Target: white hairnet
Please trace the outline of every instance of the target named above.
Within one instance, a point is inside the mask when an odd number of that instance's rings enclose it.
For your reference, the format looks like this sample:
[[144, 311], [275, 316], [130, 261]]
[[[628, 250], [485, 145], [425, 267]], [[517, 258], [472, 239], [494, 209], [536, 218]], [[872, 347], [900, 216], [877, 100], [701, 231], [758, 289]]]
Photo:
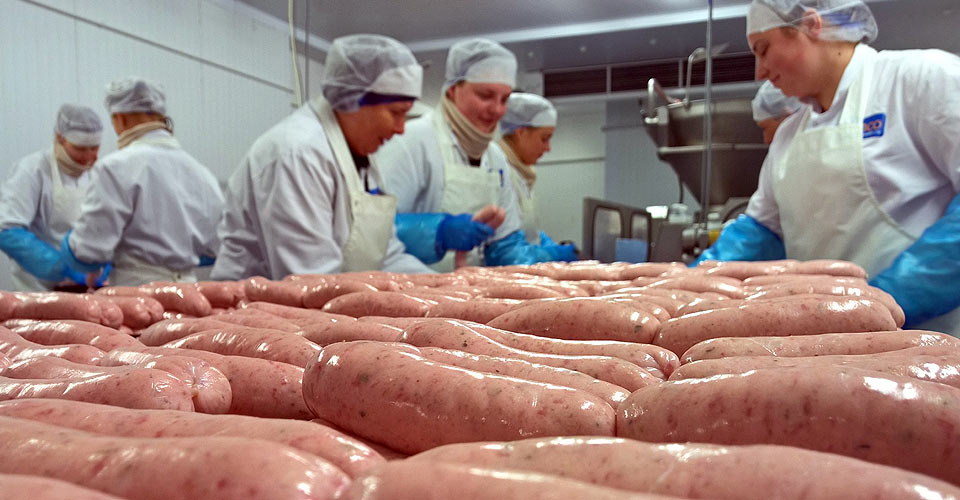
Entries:
[[105, 104], [111, 114], [118, 113], [135, 113], [139, 112], [166, 115], [165, 96], [163, 89], [160, 85], [150, 82], [143, 78], [135, 76], [128, 76], [114, 81], [107, 85]]
[[531, 127], [555, 127], [557, 123], [557, 112], [554, 106], [545, 98], [535, 94], [515, 92], [511, 94], [507, 102], [507, 110], [500, 122], [500, 127], [503, 134], [508, 135], [520, 128]]
[[72, 144], [85, 147], [100, 145], [103, 126], [100, 118], [95, 111], [88, 107], [71, 104], [63, 104], [58, 111], [55, 132]]
[[516, 82], [517, 62], [515, 55], [497, 42], [480, 38], [476, 38], [455, 43], [448, 52], [446, 64], [446, 81], [443, 87], [443, 92], [453, 85], [461, 81], [465, 81], [477, 83], [493, 83], [504, 84], [513, 88]]
[[823, 29], [820, 35], [820, 39], [834, 41], [864, 42], [869, 43], [877, 38], [878, 28], [872, 12], [863, 1], [855, 0], [753, 0], [747, 16], [747, 36], [780, 27], [798, 27], [806, 10], [815, 10], [823, 20]]
[[760, 88], [756, 96], [752, 101], [753, 115], [755, 121], [759, 122], [770, 119], [779, 118], [784, 118], [799, 110], [803, 106], [799, 98], [786, 96], [769, 81], [766, 81]]
[[358, 34], [338, 38], [333, 41], [327, 56], [322, 80], [323, 94], [335, 110], [350, 111], [356, 110], [362, 97], [368, 93], [403, 96], [417, 99], [421, 97], [423, 71], [410, 50], [397, 40], [385, 36], [369, 34]]

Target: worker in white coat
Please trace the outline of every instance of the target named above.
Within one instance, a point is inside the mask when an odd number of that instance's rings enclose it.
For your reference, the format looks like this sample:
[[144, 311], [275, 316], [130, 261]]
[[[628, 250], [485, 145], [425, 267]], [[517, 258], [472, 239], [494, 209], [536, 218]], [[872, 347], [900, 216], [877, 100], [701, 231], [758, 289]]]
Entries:
[[[466, 251], [478, 248], [468, 256], [468, 264], [480, 264], [479, 245], [484, 245], [482, 260], [488, 265], [523, 264], [552, 260], [549, 255], [526, 242], [520, 229], [521, 220], [516, 197], [509, 180], [509, 169], [502, 151], [496, 147], [489, 147], [497, 135], [498, 123], [505, 113], [507, 100], [515, 84], [517, 67], [516, 57], [500, 44], [486, 39], [470, 39], [453, 44], [448, 53], [440, 107], [408, 123], [405, 134], [390, 141], [376, 155], [383, 171], [385, 188], [398, 199], [397, 233], [410, 253], [441, 271], [453, 271], [453, 250]], [[483, 223], [472, 221], [472, 215], [489, 205], [496, 205], [506, 212], [505, 221], [494, 231]]]
[[20, 291], [48, 291], [59, 285], [80, 285], [86, 283], [83, 274], [72, 271], [61, 259], [59, 243], [76, 220], [85, 192], [91, 181], [91, 170], [97, 160], [103, 128], [100, 118], [95, 111], [87, 107], [71, 104], [63, 104], [58, 111], [52, 147], [32, 153], [15, 164], [11, 175], [0, 190], [0, 248], [17, 264], [12, 272], [15, 288]]
[[537, 175], [535, 165], [544, 154], [550, 150], [550, 142], [557, 125], [557, 111], [550, 101], [539, 95], [528, 93], [514, 92], [509, 96], [506, 113], [500, 122], [501, 136], [497, 144], [504, 153], [510, 167], [510, 179], [518, 200], [522, 222], [522, 229], [528, 242], [539, 246], [551, 254], [555, 260], [576, 261], [576, 252], [574, 246], [569, 244], [557, 245], [540, 229], [537, 213], [537, 199], [533, 190]]
[[173, 134], [171, 122], [167, 117], [165, 95], [161, 87], [140, 77], [126, 77], [107, 85], [105, 102], [118, 138], [118, 150], [101, 159], [72, 231], [63, 238], [62, 252], [73, 268], [86, 272], [96, 271], [111, 260], [114, 267], [109, 284], [133, 286], [155, 281], [196, 281], [196, 267], [212, 259], [217, 249], [215, 229], [222, 210], [223, 198], [217, 180], [209, 170], [184, 150]]
[[762, 84], [752, 102], [753, 119], [762, 130], [765, 144], [771, 144], [777, 130], [782, 122], [788, 117], [801, 109], [803, 105], [799, 98], [785, 95], [768, 80]]
[[799, 259], [832, 258], [850, 260], [866, 268], [872, 285], [889, 292], [905, 310], [908, 328], [923, 328], [960, 334], [960, 170], [960, 57], [938, 50], [876, 51], [866, 44], [875, 39], [878, 31], [872, 14], [864, 2], [845, 0], [753, 0], [747, 19], [749, 43], [757, 58], [757, 78], [768, 79], [788, 96], [800, 97], [808, 106], [781, 123], [760, 174], [759, 185], [744, 215], [726, 229], [704, 258], [727, 260], [760, 260], [786, 257]]
[[395, 199], [383, 192], [377, 163], [369, 158], [392, 135], [403, 133], [406, 115], [422, 91], [422, 69], [407, 46], [386, 36], [361, 34], [335, 39], [328, 53], [322, 80], [323, 95], [315, 98], [258, 138], [230, 179], [226, 194], [227, 205], [218, 230], [222, 242], [212, 275], [213, 279], [237, 279], [257, 275], [277, 280], [289, 274], [382, 270], [413, 273], [431, 270], [405, 252], [394, 231]]

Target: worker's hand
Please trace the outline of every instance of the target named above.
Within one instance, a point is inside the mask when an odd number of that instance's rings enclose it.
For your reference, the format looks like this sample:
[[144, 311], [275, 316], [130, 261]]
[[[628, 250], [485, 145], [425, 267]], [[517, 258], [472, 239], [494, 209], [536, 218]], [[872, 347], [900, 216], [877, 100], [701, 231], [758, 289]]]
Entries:
[[487, 225], [494, 229], [496, 229], [505, 221], [506, 213], [504, 209], [496, 205], [491, 204], [486, 206], [474, 215], [473, 220]]
[[474, 221], [472, 214], [448, 215], [438, 228], [438, 239], [445, 250], [469, 251], [493, 236], [495, 230], [485, 223]]

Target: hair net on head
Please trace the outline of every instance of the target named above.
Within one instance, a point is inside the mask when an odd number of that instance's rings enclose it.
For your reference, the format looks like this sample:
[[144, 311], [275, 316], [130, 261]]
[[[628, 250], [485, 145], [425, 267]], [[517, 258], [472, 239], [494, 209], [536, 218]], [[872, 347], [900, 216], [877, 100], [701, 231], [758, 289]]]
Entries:
[[784, 118], [801, 109], [802, 103], [798, 98], [786, 96], [769, 81], [766, 81], [760, 88], [756, 96], [752, 101], [753, 115], [755, 121], [759, 122], [770, 119]]
[[555, 108], [547, 99], [535, 94], [515, 92], [511, 94], [507, 102], [507, 110], [500, 122], [501, 131], [504, 135], [508, 135], [520, 128], [531, 127], [555, 127], [557, 123], [557, 112]]
[[410, 50], [397, 40], [385, 36], [369, 34], [357, 34], [334, 39], [327, 56], [322, 81], [323, 95], [330, 103], [332, 108], [342, 111], [353, 111], [357, 109], [363, 96], [368, 93], [403, 96], [416, 99], [421, 97], [423, 71]]
[[58, 111], [55, 132], [72, 144], [85, 147], [100, 145], [103, 126], [100, 118], [95, 111], [88, 107], [71, 104], [63, 104]]
[[815, 10], [823, 20], [823, 28], [819, 39], [833, 41], [865, 42], [870, 43], [877, 38], [878, 28], [873, 15], [869, 8], [863, 1], [855, 0], [753, 0], [747, 16], [747, 35], [764, 32], [779, 27], [799, 27], [805, 12], [809, 10]]
[[453, 85], [461, 81], [480, 83], [493, 83], [504, 84], [514, 88], [516, 82], [517, 62], [515, 55], [497, 42], [480, 38], [476, 38], [455, 43], [448, 52], [446, 64], [446, 81], [443, 87], [443, 92]]
[[138, 76], [130, 76], [115, 80], [107, 85], [105, 104], [111, 114], [118, 113], [135, 113], [140, 112], [166, 115], [165, 94], [162, 87]]

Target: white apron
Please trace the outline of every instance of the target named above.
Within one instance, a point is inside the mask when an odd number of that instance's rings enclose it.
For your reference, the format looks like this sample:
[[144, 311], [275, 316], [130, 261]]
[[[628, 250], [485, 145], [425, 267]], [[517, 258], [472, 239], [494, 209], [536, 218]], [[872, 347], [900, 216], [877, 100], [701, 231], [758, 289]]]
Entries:
[[516, 192], [519, 206], [521, 210], [522, 221], [521, 228], [524, 232], [526, 240], [530, 243], [536, 245], [540, 244], [539, 227], [537, 213], [537, 201], [536, 196], [528, 185], [525, 179], [520, 176], [516, 169], [511, 167], [510, 171], [510, 175], [514, 190]]
[[[155, 281], [176, 282], [197, 282], [197, 277], [194, 268], [183, 270], [176, 270], [149, 263], [139, 258], [122, 251], [118, 251], [114, 253], [113, 264], [113, 269], [109, 276], [109, 284], [113, 286], [137, 286]], [[132, 147], [136, 145], [156, 145], [180, 150], [181, 146], [176, 137], [139, 138], [126, 147]]]
[[[444, 182], [440, 205], [437, 211], [454, 215], [466, 213], [475, 214], [487, 205], [498, 204], [500, 185], [500, 173], [483, 167], [474, 167], [464, 162], [455, 154], [456, 148], [449, 126], [444, 122], [441, 112], [434, 112], [433, 123], [437, 136], [443, 162]], [[440, 272], [453, 272], [455, 251], [450, 251], [438, 262], [430, 266]], [[481, 265], [482, 255], [479, 247], [468, 252], [467, 264], [472, 266]]]
[[[349, 149], [348, 144], [329, 104], [325, 99], [319, 98], [311, 102], [311, 106], [321, 123], [347, 187], [347, 197], [350, 207], [350, 229], [348, 238], [341, 249], [342, 257], [341, 272], [382, 270], [389, 241], [393, 235], [396, 210], [396, 199], [391, 196], [367, 193]], [[367, 173], [374, 176], [377, 172], [372, 163]]]
[[[45, 221], [49, 235], [53, 240], [54, 247], [59, 249], [59, 244], [78, 218], [85, 193], [85, 189], [81, 187], [65, 187], [56, 161], [55, 152], [51, 151], [49, 164], [52, 183], [52, 208], [50, 212], [49, 219]], [[24, 291], [50, 291], [57, 283], [40, 280], [15, 264], [12, 274], [13, 283], [17, 290]]]
[[[869, 98], [865, 86], [873, 77], [876, 53], [872, 51], [864, 60], [861, 74], [849, 91], [838, 125], [810, 130], [804, 130], [811, 115], [810, 107], [805, 110], [798, 132], [783, 158], [774, 165], [774, 193], [779, 209], [787, 258], [800, 260], [823, 259], [838, 259], [851, 261], [863, 267], [871, 277], [889, 267], [897, 256], [916, 241], [916, 237], [910, 234], [884, 211], [871, 190], [864, 170], [863, 151], [863, 121]], [[960, 309], [918, 327], [922, 328], [934, 321], [940, 323], [938, 330], [956, 335], [960, 334]]]

